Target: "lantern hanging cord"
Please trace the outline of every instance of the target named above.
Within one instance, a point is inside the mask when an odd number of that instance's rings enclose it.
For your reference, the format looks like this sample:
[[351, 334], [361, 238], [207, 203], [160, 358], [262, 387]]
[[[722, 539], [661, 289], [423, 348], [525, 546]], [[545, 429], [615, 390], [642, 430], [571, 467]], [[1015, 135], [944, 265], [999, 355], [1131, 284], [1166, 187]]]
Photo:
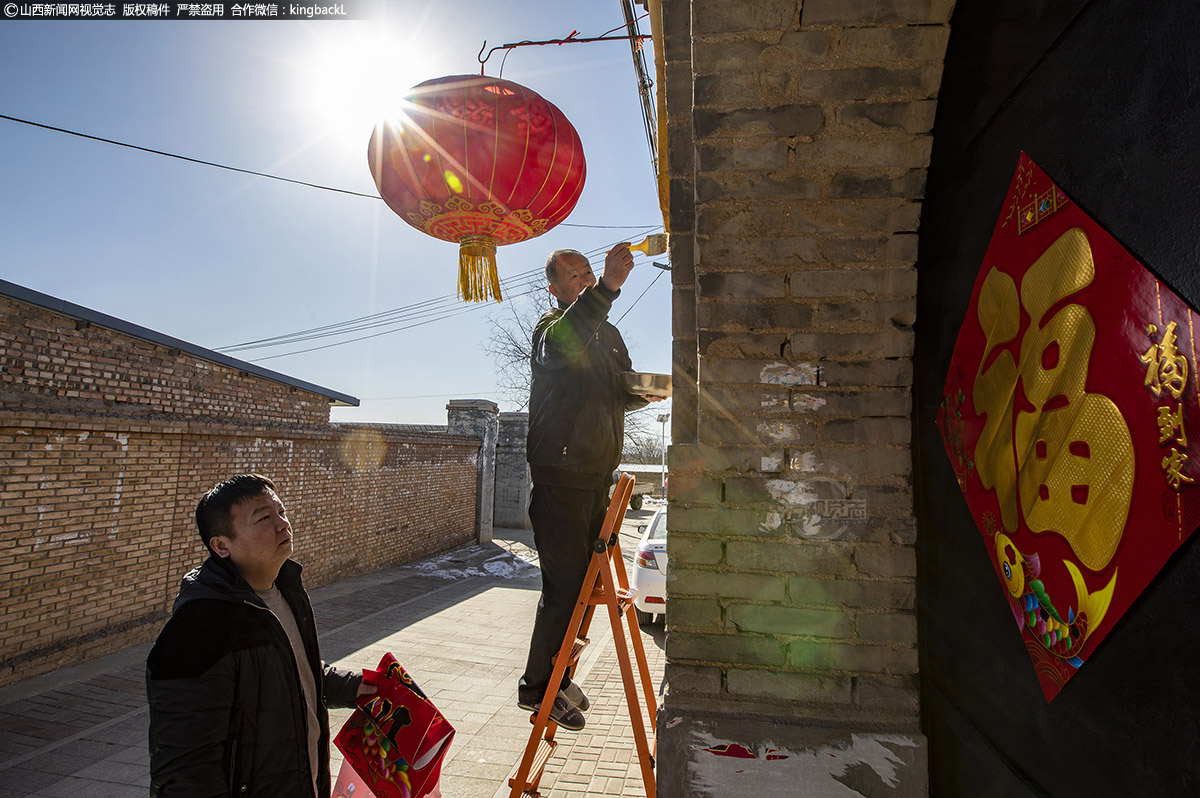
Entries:
[[[484, 56], [484, 51], [488, 47], [485, 39], [476, 59], [481, 63], [480, 76], [484, 75], [484, 69], [487, 62], [497, 50], [503, 50], [507, 52], [518, 47], [531, 46], [559, 45], [573, 43], [589, 43], [603, 41], [629, 41], [634, 40], [639, 44], [650, 36], [645, 35], [629, 36], [609, 36], [615, 31], [624, 29], [628, 26], [624, 24], [595, 37], [579, 38], [577, 30], [573, 30], [567, 37], [560, 39], [540, 41], [523, 40], [519, 42], [509, 43], [493, 47]], [[649, 15], [644, 14], [637, 19], [643, 19]], [[502, 61], [501, 72], [503, 68]]]

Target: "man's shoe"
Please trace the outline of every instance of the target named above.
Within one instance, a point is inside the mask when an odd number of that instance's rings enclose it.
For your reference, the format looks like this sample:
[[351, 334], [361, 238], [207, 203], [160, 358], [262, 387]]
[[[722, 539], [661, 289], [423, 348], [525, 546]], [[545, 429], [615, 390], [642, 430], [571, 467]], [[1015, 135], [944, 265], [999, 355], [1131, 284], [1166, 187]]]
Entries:
[[[564, 693], [561, 689], [557, 695], [550, 712], [550, 719], [562, 728], [574, 731], [582, 730], [585, 725], [585, 720], [581, 712], [568, 700]], [[541, 707], [541, 702], [533, 703], [518, 699], [518, 707], [532, 712], [538, 712]]]
[[573, 705], [582, 712], [587, 712], [590, 707], [590, 702], [586, 695], [578, 685], [572, 681], [568, 683], [567, 687], [560, 691], [560, 695], [562, 695]]

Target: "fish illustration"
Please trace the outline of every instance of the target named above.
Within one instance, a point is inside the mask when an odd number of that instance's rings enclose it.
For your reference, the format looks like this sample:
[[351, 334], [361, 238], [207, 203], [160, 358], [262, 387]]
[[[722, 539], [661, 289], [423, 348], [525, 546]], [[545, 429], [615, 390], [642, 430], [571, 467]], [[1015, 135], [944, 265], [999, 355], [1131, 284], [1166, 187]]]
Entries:
[[1076, 668], [1084, 663], [1079, 654], [1090, 635], [1101, 623], [1109, 608], [1117, 579], [1116, 568], [1106, 587], [1090, 592], [1078, 567], [1070, 560], [1062, 560], [1075, 587], [1075, 606], [1066, 608], [1066, 617], [1056, 608], [1040, 577], [1040, 557], [1036, 554], [1024, 556], [1007, 535], [998, 532], [995, 537], [995, 551], [1009, 597], [1009, 602], [1019, 629], [1029, 628], [1034, 637], [1051, 653]]

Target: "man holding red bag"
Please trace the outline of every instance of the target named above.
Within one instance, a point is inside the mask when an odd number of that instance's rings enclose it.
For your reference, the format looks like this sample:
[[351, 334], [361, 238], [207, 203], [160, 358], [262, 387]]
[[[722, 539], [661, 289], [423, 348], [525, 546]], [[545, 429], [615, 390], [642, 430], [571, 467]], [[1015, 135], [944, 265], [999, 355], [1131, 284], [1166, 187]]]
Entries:
[[362, 676], [322, 663], [311, 604], [301, 581], [301, 566], [291, 559], [293, 532], [273, 482], [259, 474], [241, 474], [217, 485], [200, 499], [195, 514], [198, 530], [211, 555], [202, 565], [185, 576], [171, 617], [147, 659], [147, 689], [150, 713], [151, 796], [174, 796], [330, 796], [330, 737], [326, 707], [352, 707], [357, 696], [375, 694], [376, 687], [363, 683]]

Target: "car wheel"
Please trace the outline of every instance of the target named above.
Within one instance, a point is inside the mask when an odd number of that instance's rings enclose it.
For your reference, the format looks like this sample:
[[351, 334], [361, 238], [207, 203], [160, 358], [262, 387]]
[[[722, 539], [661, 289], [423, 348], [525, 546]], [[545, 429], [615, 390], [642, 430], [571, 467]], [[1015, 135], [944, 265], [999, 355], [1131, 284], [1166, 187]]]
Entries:
[[641, 510], [643, 505], [643, 494], [635, 494], [631, 496], [630, 503], [631, 510]]
[[635, 608], [635, 615], [636, 619], [640, 625], [650, 625], [654, 621], [654, 613], [644, 612]]

